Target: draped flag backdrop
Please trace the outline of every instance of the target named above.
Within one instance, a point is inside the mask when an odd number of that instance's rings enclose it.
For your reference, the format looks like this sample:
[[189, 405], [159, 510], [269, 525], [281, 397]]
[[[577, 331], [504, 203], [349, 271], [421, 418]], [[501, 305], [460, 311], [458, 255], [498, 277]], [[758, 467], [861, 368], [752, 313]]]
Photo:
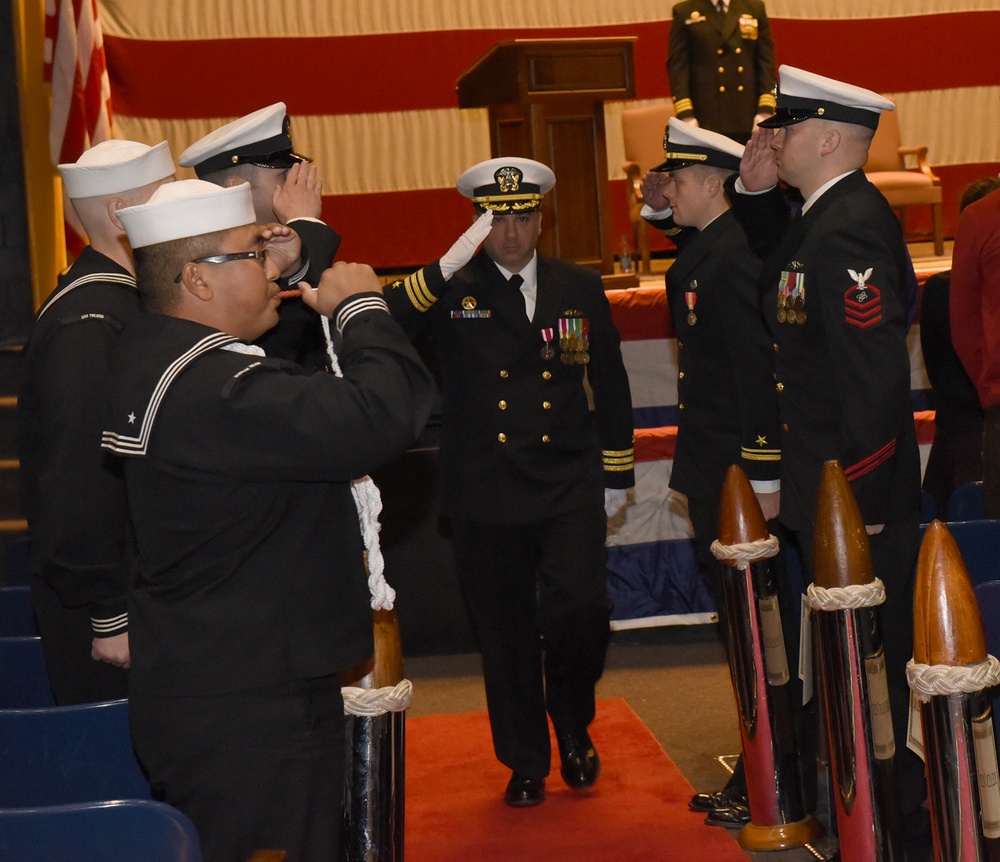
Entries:
[[[441, 255], [469, 221], [470, 207], [454, 190], [454, 180], [465, 167], [490, 156], [486, 111], [457, 109], [455, 82], [494, 42], [516, 38], [635, 36], [636, 85], [639, 103], [668, 97], [665, 67], [671, 0], [508, 0], [503, 4], [480, 0], [377, 0], [329, 2], [322, 0], [99, 0], [118, 136], [154, 143], [168, 138], [175, 155], [220, 123], [281, 99], [289, 106], [297, 149], [318, 161], [325, 181], [325, 218], [345, 236], [341, 256], [385, 268], [415, 267]], [[778, 61], [847, 80], [891, 95], [899, 106], [905, 142], [928, 144], [931, 160], [943, 179], [949, 220], [964, 182], [1000, 168], [1000, 65], [995, 60], [1000, 4], [991, 0], [767, 0]], [[606, 105], [609, 160], [617, 233], [627, 233], [619, 115], [625, 105]]]
[[[471, 210], [453, 186], [464, 167], [491, 156], [486, 111], [458, 109], [455, 81], [496, 42], [518, 38], [635, 37], [636, 102], [605, 105], [609, 174], [617, 233], [627, 234], [620, 115], [623, 108], [669, 98], [665, 67], [672, 0], [508, 0], [503, 4], [474, 0], [340, 0], [170, 0], [46, 0], [48, 5], [72, 6], [78, 17], [92, 7], [100, 12], [117, 136], [153, 143], [167, 138], [176, 157], [188, 145], [222, 123], [278, 100], [287, 103], [297, 150], [317, 160], [324, 179], [324, 218], [345, 236], [340, 258], [365, 261], [384, 270], [413, 268], [440, 256], [469, 222]], [[995, 60], [1000, 7], [996, 0], [767, 0], [778, 60], [890, 94], [899, 107], [904, 143], [928, 145], [930, 159], [944, 184], [947, 233], [952, 234], [959, 193], [968, 181], [1000, 170], [1000, 65]], [[676, 345], [662, 287], [609, 292], [630, 376], [636, 419], [637, 484], [629, 508], [608, 526], [610, 582], [617, 627], [708, 620], [711, 601], [695, 574], [684, 498], [668, 491], [676, 422]], [[927, 389], [915, 328], [910, 337], [914, 393]], [[933, 413], [916, 413], [923, 457], [933, 436]]]

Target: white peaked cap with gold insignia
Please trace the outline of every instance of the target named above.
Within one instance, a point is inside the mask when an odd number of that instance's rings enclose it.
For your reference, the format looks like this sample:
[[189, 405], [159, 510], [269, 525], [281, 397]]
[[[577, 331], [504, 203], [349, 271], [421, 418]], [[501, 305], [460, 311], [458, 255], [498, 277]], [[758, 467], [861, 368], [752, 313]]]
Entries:
[[173, 176], [176, 170], [167, 140], [152, 147], [138, 142], [113, 139], [98, 143], [83, 153], [75, 163], [58, 164], [58, 168], [68, 197], [74, 199], [109, 195], [139, 188], [154, 182]]
[[249, 183], [228, 187], [222, 187], [202, 180], [190, 179], [167, 184], [156, 190], [147, 203], [119, 210], [118, 214], [125, 228], [130, 245], [134, 249], [257, 223]]
[[514, 157], [501, 157], [479, 163], [464, 171], [457, 181], [457, 189], [464, 196], [471, 199], [480, 212], [491, 211], [501, 214], [529, 212], [539, 209], [542, 197], [554, 186], [556, 180], [553, 171], [544, 164], [530, 159]]
[[651, 170], [660, 172], [671, 171], [694, 165], [703, 165], [722, 168], [734, 171], [738, 170], [745, 146], [722, 134], [695, 126], [671, 116], [668, 121], [668, 125], [664, 138], [665, 161]]
[[775, 128], [800, 122], [810, 119], [822, 119], [856, 124], [876, 129], [883, 110], [894, 110], [895, 105], [891, 100], [875, 92], [783, 64], [779, 69], [776, 114], [758, 124], [763, 127]]
[[286, 169], [299, 162], [308, 161], [306, 157], [293, 152], [289, 119], [284, 102], [278, 102], [253, 112], [218, 128], [189, 146], [179, 157], [178, 164], [185, 167], [193, 167], [199, 177], [234, 165], [249, 164], [267, 168]]

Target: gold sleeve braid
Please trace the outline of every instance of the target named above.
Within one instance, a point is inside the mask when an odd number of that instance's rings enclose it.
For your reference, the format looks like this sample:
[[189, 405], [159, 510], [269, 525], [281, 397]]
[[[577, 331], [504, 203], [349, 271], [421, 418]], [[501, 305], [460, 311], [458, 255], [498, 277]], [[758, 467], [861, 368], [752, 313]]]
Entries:
[[392, 283], [392, 289], [405, 289], [408, 299], [415, 309], [421, 312], [427, 312], [438, 299], [428, 288], [424, 276], [423, 268], [403, 279]]
[[604, 470], [608, 472], [626, 472], [634, 469], [634, 448], [631, 447], [623, 450], [602, 450], [602, 458]]
[[757, 461], [781, 461], [781, 449], [749, 449], [743, 446], [741, 449], [741, 457], [746, 460]]

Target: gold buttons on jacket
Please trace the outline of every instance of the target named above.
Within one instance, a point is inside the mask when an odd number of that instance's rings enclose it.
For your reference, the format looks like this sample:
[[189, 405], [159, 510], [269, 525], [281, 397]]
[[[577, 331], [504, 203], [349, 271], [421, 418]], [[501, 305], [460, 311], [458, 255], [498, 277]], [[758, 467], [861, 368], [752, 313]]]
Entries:
[[508, 406], [506, 400], [502, 400], [498, 402], [498, 406], [500, 410], [506, 410]]
[[507, 435], [502, 432], [497, 435], [498, 442], [505, 443], [507, 440]]
[[777, 342], [773, 342], [773, 349], [776, 354], [779, 350], [779, 346]]
[[723, 74], [725, 71], [724, 67], [720, 66], [719, 68], [718, 66], [718, 72], [719, 74]]
[[744, 71], [744, 67], [742, 66], [738, 66], [737, 71], [741, 73]]
[[739, 47], [735, 49], [735, 53], [738, 55], [742, 53], [742, 48], [739, 48]]
[[719, 92], [723, 94], [726, 90], [725, 86], [720, 86], [719, 88]]
[[778, 392], [783, 392], [784, 388], [784, 387], [783, 383], [779, 381], [776, 385], [776, 388]]
[[718, 48], [717, 50], [717, 54], [720, 55], [721, 55], [724, 53], [724, 49], [722, 48]]
[[506, 370], [502, 370], [499, 372], [499, 376], [503, 379], [505, 379], [509, 377], [509, 372]]
[[685, 375], [685, 372], [681, 371], [680, 371], [678, 375], [679, 380], [680, 379], [684, 379]]
[[782, 426], [783, 431], [789, 431], [789, 426], [787, 423], [783, 423]]
[[679, 404], [678, 407], [679, 410], [683, 410], [684, 408], [684, 404]]
[[552, 375], [551, 372], [546, 370], [542, 374], [542, 378], [543, 380], [547, 380], [551, 379]]
[[546, 434], [541, 437], [541, 442], [544, 443], [549, 443], [550, 439], [549, 435]]
[[737, 88], [738, 92], [743, 92], [744, 88], [741, 84]]
[[547, 401], [543, 401], [542, 406], [544, 410], [550, 410], [552, 405], [551, 406], [551, 402]]

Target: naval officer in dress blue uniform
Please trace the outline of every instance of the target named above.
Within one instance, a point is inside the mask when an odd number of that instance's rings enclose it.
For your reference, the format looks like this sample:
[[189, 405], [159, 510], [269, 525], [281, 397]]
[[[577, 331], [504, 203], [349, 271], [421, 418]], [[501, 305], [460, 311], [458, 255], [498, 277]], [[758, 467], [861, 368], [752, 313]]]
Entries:
[[618, 509], [634, 480], [632, 415], [628, 381], [603, 284], [595, 271], [539, 255], [535, 248], [542, 228], [541, 199], [556, 181], [551, 169], [534, 160], [504, 157], [480, 163], [461, 174], [457, 190], [472, 200], [481, 216], [444, 257], [393, 286], [386, 297], [393, 314], [413, 335], [425, 330], [433, 341], [441, 369], [443, 428], [440, 456], [444, 514], [451, 519], [457, 565], [481, 649], [490, 721], [497, 758], [513, 771], [504, 800], [514, 807], [542, 803], [551, 756], [546, 712], [552, 718], [559, 746], [562, 778], [573, 788], [585, 790], [597, 779], [600, 761], [587, 729], [595, 712], [594, 687], [602, 672], [610, 632], [605, 560], [606, 508]]

